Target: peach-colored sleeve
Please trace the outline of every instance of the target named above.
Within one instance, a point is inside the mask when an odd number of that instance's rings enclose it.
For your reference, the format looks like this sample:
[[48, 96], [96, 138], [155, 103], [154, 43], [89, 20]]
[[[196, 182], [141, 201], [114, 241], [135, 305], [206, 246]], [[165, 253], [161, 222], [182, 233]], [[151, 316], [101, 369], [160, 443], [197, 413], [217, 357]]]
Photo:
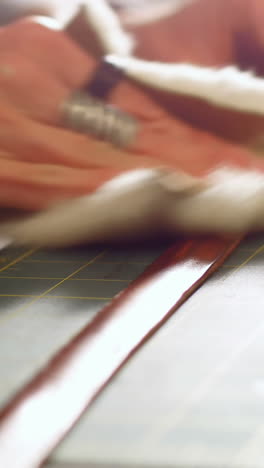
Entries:
[[[264, 73], [264, 0], [195, 0], [193, 3], [173, 15], [155, 22], [131, 28], [137, 39], [137, 55], [149, 59], [171, 62], [185, 62], [207, 66], [222, 66], [234, 64], [241, 68], [256, 68]], [[172, 97], [160, 96], [165, 104], [179, 117], [193, 125], [231, 140], [247, 144], [264, 133], [264, 120], [262, 116], [244, 114], [226, 109], [211, 106], [207, 103], [182, 96], [176, 96]]]
[[[167, 17], [155, 22], [131, 27], [131, 29], [136, 36], [138, 45], [136, 53], [144, 58], [155, 59], [171, 62], [174, 61], [181, 62], [181, 61], [210, 66], [228, 64], [232, 60], [233, 46], [232, 48], [233, 37], [233, 33], [236, 28], [236, 24], [239, 20], [235, 11], [234, 4], [237, 0], [197, 0], [169, 17]], [[243, 4], [244, 0], [238, 0]]]
[[259, 53], [263, 58], [263, 64], [264, 62], [264, 4], [263, 0], [242, 0], [247, 2], [247, 13], [251, 26], [252, 33], [256, 38], [259, 48]]

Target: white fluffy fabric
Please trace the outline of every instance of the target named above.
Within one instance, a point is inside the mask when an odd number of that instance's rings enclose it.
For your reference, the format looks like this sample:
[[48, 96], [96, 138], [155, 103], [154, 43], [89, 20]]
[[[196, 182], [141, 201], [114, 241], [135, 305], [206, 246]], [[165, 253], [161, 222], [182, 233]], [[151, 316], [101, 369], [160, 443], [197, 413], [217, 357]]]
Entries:
[[110, 55], [110, 60], [124, 70], [127, 76], [140, 83], [155, 89], [174, 94], [179, 94], [202, 99], [214, 105], [245, 112], [264, 115], [264, 80], [255, 76], [250, 72], [242, 72], [235, 67], [229, 67], [218, 69], [209, 68], [187, 64], [170, 64], [145, 61], [131, 56], [133, 49], [133, 41], [123, 29], [118, 17], [104, 0], [87, 0], [83, 6], [86, 13], [87, 20], [98, 36], [104, 47], [104, 53]]
[[88, 23], [92, 28], [96, 34], [104, 50], [104, 54], [116, 54], [120, 56], [126, 56], [131, 54], [133, 50], [134, 44], [133, 38], [127, 33], [123, 29], [118, 17], [105, 0], [86, 0], [81, 6], [81, 10], [86, 17]]
[[52, 246], [66, 246], [84, 242], [88, 243], [116, 241], [148, 237], [154, 234], [176, 234], [180, 232], [203, 233], [243, 233], [264, 230], [264, 173], [234, 169], [223, 169], [213, 172], [203, 181], [181, 173], [171, 175], [155, 170], [141, 170], [122, 175], [108, 183], [95, 193], [53, 207], [46, 211], [18, 221], [0, 225], [0, 235], [19, 245]]
[[250, 72], [241, 72], [235, 67], [228, 67], [217, 69], [203, 67], [186, 64], [169, 64], [145, 61], [132, 57], [120, 57], [116, 55], [108, 57], [110, 61], [123, 69], [127, 76], [149, 87], [171, 93], [184, 95], [202, 99], [217, 106], [228, 108], [244, 112], [248, 112], [263, 115], [264, 113], [264, 80], [255, 76]]
[[142, 8], [139, 9], [139, 4], [138, 0], [137, 0], [134, 6], [133, 2], [129, 2], [128, 7], [124, 1], [124, 12], [122, 12], [122, 19], [126, 25], [130, 25], [134, 24], [139, 25], [148, 24], [169, 16], [176, 13], [181, 10], [187, 5], [197, 0], [149, 0], [142, 2]]
[[[12, 240], [15, 244], [45, 246], [65, 246], [82, 242], [117, 241], [163, 233], [177, 234], [178, 232], [207, 233], [242, 233], [264, 230], [264, 173], [227, 168], [213, 172], [203, 180], [194, 179], [185, 174], [170, 174], [155, 170], [136, 171], [119, 177], [108, 183], [95, 193], [54, 206], [44, 212], [33, 215], [23, 220], [14, 221], [0, 226], [0, 235]], [[86, 3], [87, 20], [91, 23], [104, 45], [105, 53], [111, 53], [111, 60], [123, 68], [129, 77], [148, 86], [161, 89], [167, 92], [183, 94], [201, 98], [216, 105], [259, 114], [264, 114], [264, 81], [248, 73], [242, 73], [233, 67], [217, 70], [189, 65], [179, 64], [173, 65], [147, 62], [129, 56], [131, 49], [131, 42], [121, 27], [118, 19], [103, 0], [91, 0]]]

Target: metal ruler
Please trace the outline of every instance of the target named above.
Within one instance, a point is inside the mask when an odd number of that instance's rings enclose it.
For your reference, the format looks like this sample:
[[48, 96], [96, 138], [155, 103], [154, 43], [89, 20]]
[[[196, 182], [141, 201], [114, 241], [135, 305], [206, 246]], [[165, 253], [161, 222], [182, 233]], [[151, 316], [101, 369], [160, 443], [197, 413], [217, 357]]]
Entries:
[[[2, 302], [3, 316], [0, 328], [3, 358], [7, 365], [3, 388], [0, 433], [0, 463], [7, 468], [39, 466], [68, 432], [99, 393], [127, 360], [219, 266], [238, 244], [240, 240], [208, 238], [181, 240], [163, 253], [165, 246], [151, 250], [103, 251], [99, 249], [77, 250], [65, 252], [16, 252], [3, 254], [2, 262], [0, 298]], [[113, 278], [113, 266], [120, 269], [120, 276]], [[15, 374], [15, 378], [9, 377], [11, 368]], [[152, 263], [157, 256], [158, 260]]]

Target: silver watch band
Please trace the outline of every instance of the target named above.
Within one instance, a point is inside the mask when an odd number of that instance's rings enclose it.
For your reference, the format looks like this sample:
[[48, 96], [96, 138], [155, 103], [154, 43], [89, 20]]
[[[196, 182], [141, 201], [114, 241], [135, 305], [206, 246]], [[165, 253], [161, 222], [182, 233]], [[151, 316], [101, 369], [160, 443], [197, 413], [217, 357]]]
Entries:
[[78, 132], [91, 135], [101, 140], [107, 141], [118, 147], [127, 147], [131, 145], [135, 139], [138, 131], [139, 125], [138, 121], [130, 115], [115, 108], [98, 99], [93, 97], [86, 93], [82, 92], [76, 92], [63, 104], [63, 123], [66, 127]]

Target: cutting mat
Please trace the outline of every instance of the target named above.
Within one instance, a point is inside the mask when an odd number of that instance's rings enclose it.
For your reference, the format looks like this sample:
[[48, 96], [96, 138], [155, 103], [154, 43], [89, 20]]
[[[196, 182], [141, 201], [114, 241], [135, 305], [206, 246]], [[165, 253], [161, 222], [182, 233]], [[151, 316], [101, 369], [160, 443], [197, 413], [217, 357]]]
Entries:
[[[180, 310], [130, 362], [96, 402], [53, 456], [50, 466], [87, 466], [91, 467], [130, 466], [225, 467], [242, 466], [247, 468], [263, 467], [262, 448], [262, 397], [264, 390], [262, 366], [262, 333], [264, 304], [262, 298], [263, 239], [252, 239], [243, 243], [224, 265]], [[2, 405], [63, 345], [96, 315], [99, 310], [134, 279], [166, 249], [165, 245], [153, 248], [108, 250], [96, 249], [81, 249], [64, 252], [46, 252], [15, 250], [4, 251], [1, 258], [0, 281], [1, 320], [0, 325], [1, 352], [0, 359], [1, 376], [0, 401]]]
[[0, 362], [1, 376], [0, 407], [23, 385], [63, 346], [87, 324], [117, 294], [124, 289], [136, 278], [165, 250], [165, 245], [153, 248], [107, 249], [109, 250], [84, 248], [61, 251], [40, 251], [17, 249], [4, 249], [0, 258], [0, 341], [1, 345]]
[[256, 238], [245, 241], [214, 276], [182, 306], [178, 312], [136, 355], [101, 395], [90, 410], [55, 453], [49, 466], [73, 468], [79, 466], [93, 468], [169, 467], [186, 468], [264, 468], [264, 444], [264, 297], [263, 293], [264, 279], [264, 238]]

